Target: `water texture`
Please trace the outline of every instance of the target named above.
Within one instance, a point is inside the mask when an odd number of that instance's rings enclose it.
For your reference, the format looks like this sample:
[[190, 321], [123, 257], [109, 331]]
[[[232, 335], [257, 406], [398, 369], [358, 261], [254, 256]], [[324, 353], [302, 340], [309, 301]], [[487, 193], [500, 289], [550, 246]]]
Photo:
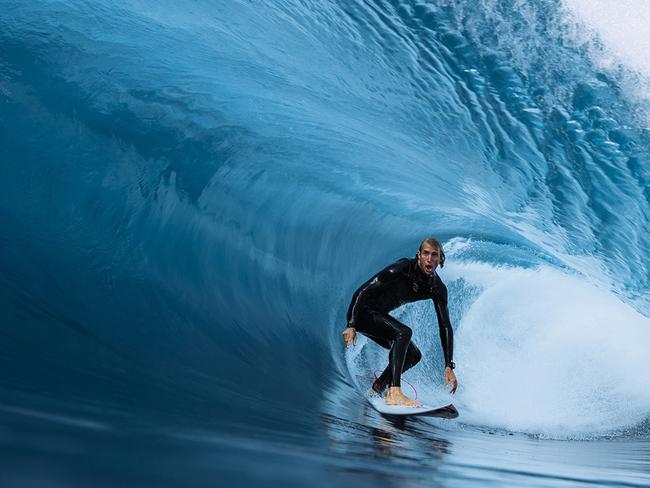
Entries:
[[[0, 1], [0, 483], [5, 486], [401, 486], [646, 486], [650, 484], [650, 151], [650, 66], [646, 58], [648, 6], [641, 0], [609, 4], [600, 0], [324, 1], [293, 0], [89, 1]], [[442, 386], [443, 363], [433, 308], [424, 302], [403, 307], [394, 314], [411, 325], [425, 359], [404, 377], [425, 401], [453, 401], [462, 415], [456, 420], [382, 418], [362, 398], [375, 369], [384, 368], [387, 354], [363, 338], [347, 352], [340, 339], [351, 294], [370, 275], [397, 258], [413, 256], [421, 239], [430, 234], [443, 241], [448, 260], [440, 275], [448, 287], [460, 391], [451, 399]]]

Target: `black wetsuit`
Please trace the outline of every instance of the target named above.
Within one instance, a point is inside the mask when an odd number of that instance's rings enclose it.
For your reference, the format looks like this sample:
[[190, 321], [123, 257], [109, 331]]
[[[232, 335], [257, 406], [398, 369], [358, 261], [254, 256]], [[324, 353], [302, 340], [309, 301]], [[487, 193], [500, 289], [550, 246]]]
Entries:
[[440, 331], [441, 342], [446, 366], [453, 367], [453, 333], [449, 318], [447, 303], [447, 288], [435, 272], [429, 277], [418, 266], [416, 260], [403, 258], [378, 273], [365, 283], [354, 294], [347, 315], [348, 324], [386, 349], [390, 349], [389, 364], [373, 385], [374, 391], [381, 392], [388, 386], [400, 386], [401, 373], [412, 367], [420, 361], [421, 353], [411, 340], [412, 330], [387, 313], [403, 304], [432, 298], [434, 304]]

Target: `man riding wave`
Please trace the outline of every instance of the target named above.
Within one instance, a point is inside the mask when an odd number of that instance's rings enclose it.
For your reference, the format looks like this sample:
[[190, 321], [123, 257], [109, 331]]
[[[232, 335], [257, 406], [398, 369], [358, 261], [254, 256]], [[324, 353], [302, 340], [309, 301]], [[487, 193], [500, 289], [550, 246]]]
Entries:
[[447, 288], [435, 271], [438, 266], [444, 267], [445, 255], [441, 244], [436, 238], [427, 238], [421, 244], [415, 259], [403, 258], [390, 265], [375, 275], [357, 289], [352, 298], [347, 314], [348, 327], [342, 333], [346, 347], [356, 343], [356, 331], [360, 332], [389, 351], [389, 364], [372, 385], [372, 390], [381, 396], [387, 388], [386, 405], [419, 406], [416, 401], [408, 397], [402, 393], [400, 379], [402, 373], [417, 364], [421, 358], [421, 353], [411, 339], [412, 333], [411, 328], [392, 317], [389, 312], [404, 304], [432, 298], [437, 317], [445, 363], [445, 386], [451, 385], [451, 393], [455, 393], [458, 383], [454, 372], [453, 351], [453, 334], [447, 304]]

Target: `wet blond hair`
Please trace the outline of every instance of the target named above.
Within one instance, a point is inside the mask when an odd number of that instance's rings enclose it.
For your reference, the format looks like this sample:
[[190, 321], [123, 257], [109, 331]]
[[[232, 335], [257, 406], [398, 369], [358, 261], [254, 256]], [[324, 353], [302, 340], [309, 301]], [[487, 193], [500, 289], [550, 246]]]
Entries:
[[[444, 267], [445, 259], [445, 254], [442, 245], [439, 240], [433, 237], [428, 237], [422, 241], [419, 247], [418, 254], [421, 252], [423, 245], [427, 244], [437, 249], [440, 254], [440, 268]], [[417, 254], [416, 257], [417, 259]]]

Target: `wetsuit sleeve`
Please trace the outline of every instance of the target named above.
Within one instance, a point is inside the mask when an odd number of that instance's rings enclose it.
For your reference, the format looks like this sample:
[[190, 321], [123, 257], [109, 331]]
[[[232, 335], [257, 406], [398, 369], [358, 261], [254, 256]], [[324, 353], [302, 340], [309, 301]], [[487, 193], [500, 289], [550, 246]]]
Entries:
[[433, 300], [437, 317], [440, 332], [440, 336], [445, 362], [445, 366], [452, 366], [453, 360], [453, 332], [450, 321], [447, 303], [448, 303], [448, 294], [446, 285], [440, 281], [438, 286], [437, 286], [433, 296]]
[[347, 314], [348, 327], [356, 327], [356, 324], [359, 312], [363, 305], [370, 291], [377, 289], [400, 276], [408, 266], [408, 259], [403, 258], [387, 267], [375, 275], [356, 290], [352, 298]]

